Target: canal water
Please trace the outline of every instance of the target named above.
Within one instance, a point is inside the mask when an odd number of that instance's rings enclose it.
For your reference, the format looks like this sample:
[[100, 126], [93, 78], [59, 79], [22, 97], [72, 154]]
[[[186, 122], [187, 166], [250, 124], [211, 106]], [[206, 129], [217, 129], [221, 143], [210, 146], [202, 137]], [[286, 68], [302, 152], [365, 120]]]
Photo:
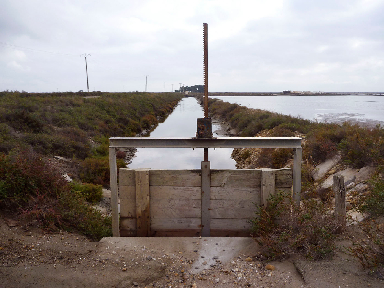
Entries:
[[[204, 156], [203, 149], [181, 148], [138, 148], [134, 158], [127, 168], [135, 169], [140, 168], [163, 169], [200, 169]], [[202, 108], [198, 103], [196, 99], [192, 97], [182, 99], [172, 113], [164, 122], [159, 124], [157, 128], [150, 134], [150, 138], [183, 138], [196, 136], [197, 122], [197, 118], [204, 118], [204, 113]], [[216, 149], [209, 149], [209, 160], [212, 169], [235, 169], [235, 161], [230, 157], [233, 149], [222, 148]], [[212, 131], [213, 130], [214, 137], [224, 136], [214, 133], [221, 128], [218, 124], [213, 123]]]
[[278, 95], [274, 96], [222, 96], [214, 97], [230, 103], [234, 103], [251, 108], [271, 111], [295, 117], [299, 117], [313, 121], [340, 123], [346, 121], [361, 123], [365, 123], [369, 122], [375, 126], [375, 124], [384, 124], [384, 96], [360, 95], [318, 96], [287, 96]]
[[[224, 96], [214, 97], [230, 103], [234, 103], [251, 108], [266, 110], [314, 121], [340, 123], [346, 121], [368, 124], [372, 127], [378, 124], [384, 125], [384, 96], [354, 95], [346, 95], [344, 96]], [[171, 148], [139, 148], [129, 167], [133, 169], [140, 168], [165, 169], [200, 169], [203, 158], [203, 149]], [[194, 97], [188, 97], [181, 100], [171, 115], [152, 132], [150, 137], [156, 138], [195, 137], [197, 118], [204, 118], [203, 110]], [[213, 169], [235, 169], [235, 161], [230, 157], [232, 149], [219, 148], [215, 150], [209, 148], [209, 160]], [[220, 130], [218, 124], [213, 123], [213, 132]], [[215, 137], [224, 136], [214, 133]]]

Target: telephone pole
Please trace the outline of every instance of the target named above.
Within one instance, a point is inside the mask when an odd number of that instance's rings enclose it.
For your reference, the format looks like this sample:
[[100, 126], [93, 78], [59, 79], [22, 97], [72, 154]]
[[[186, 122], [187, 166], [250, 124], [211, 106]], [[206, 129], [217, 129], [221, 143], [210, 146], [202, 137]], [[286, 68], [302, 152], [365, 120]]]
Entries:
[[147, 92], [147, 77], [150, 75], [146, 75], [145, 89], [145, 92]]
[[89, 93], [89, 83], [88, 79], [87, 64], [87, 56], [91, 56], [91, 54], [87, 54], [85, 53], [81, 55], [80, 56], [80, 57], [84, 56], [85, 57], [86, 69], [87, 83], [87, 89]]

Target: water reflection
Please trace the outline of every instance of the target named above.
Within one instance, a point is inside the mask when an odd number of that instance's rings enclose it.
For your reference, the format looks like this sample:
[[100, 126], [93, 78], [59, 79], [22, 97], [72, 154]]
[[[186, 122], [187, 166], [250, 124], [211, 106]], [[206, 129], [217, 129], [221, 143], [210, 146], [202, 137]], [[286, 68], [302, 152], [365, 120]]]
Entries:
[[[136, 156], [128, 167], [133, 169], [140, 168], [163, 169], [200, 169], [201, 163], [204, 154], [202, 149], [182, 148], [138, 148]], [[203, 118], [204, 114], [202, 109], [195, 98], [189, 97], [182, 100], [170, 116], [153, 131], [150, 136], [151, 138], [184, 137], [195, 137], [196, 131], [196, 126], [197, 118]], [[219, 149], [209, 149], [209, 160], [213, 169], [235, 169], [235, 161], [229, 157], [233, 149], [227, 149], [221, 148]], [[213, 124], [213, 132], [219, 129], [218, 125]], [[214, 133], [216, 138], [218, 135]]]

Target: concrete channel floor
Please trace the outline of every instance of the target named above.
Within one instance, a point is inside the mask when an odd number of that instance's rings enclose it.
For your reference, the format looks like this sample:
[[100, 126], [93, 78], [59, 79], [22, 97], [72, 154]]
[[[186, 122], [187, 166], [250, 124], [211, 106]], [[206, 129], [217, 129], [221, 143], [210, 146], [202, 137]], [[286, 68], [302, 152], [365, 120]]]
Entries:
[[255, 255], [259, 249], [257, 244], [252, 238], [248, 237], [109, 237], [103, 238], [100, 242], [107, 250], [118, 251], [133, 252], [149, 250], [155, 255], [181, 255], [185, 258], [194, 260], [190, 273], [194, 274], [199, 273], [211, 265], [216, 263], [217, 260], [224, 264], [241, 255]]
[[[260, 254], [260, 246], [250, 237], [111, 237], [101, 239], [98, 248], [98, 256], [102, 259], [117, 261], [124, 264], [127, 268], [123, 268], [124, 273], [130, 272], [131, 278], [136, 277], [139, 284], [145, 280], [146, 284], [150, 282], [146, 277], [152, 274], [152, 281], [157, 282], [165, 266], [168, 274], [180, 274], [180, 270], [194, 279], [208, 278], [201, 281], [196, 280], [197, 287], [245, 287], [266, 287], [303, 287], [314, 288], [343, 287], [357, 288], [364, 287], [384, 287], [384, 280], [368, 273], [354, 257], [338, 249], [334, 257], [328, 260], [314, 261], [298, 257], [293, 257], [284, 261], [261, 262], [254, 257]], [[237, 277], [234, 283], [232, 278], [233, 274]], [[131, 287], [126, 283], [122, 283], [124, 287]], [[183, 285], [176, 287], [192, 287]], [[273, 269], [266, 268], [270, 265]], [[207, 285], [211, 281], [213, 285]], [[248, 280], [242, 283], [244, 279]], [[343, 242], [339, 246], [343, 246]]]

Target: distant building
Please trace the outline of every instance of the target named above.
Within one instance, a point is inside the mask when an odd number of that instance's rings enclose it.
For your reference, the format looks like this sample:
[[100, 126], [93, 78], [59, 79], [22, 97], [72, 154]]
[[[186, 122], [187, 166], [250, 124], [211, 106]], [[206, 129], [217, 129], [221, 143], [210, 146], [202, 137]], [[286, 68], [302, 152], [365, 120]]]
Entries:
[[292, 92], [290, 90], [286, 90], [284, 91], [283, 92], [284, 95], [288, 95]]
[[204, 85], [196, 85], [192, 86], [183, 86], [179, 89], [181, 90], [175, 90], [175, 92], [187, 92], [200, 93], [204, 93]]

